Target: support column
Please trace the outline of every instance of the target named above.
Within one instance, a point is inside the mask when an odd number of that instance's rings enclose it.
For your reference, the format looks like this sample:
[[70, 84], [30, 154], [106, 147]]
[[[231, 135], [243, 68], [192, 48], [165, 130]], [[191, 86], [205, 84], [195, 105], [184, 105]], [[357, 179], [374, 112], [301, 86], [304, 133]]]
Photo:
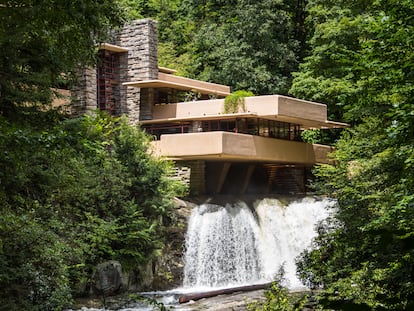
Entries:
[[190, 169], [191, 167], [190, 180], [190, 193], [193, 195], [200, 195], [205, 194], [205, 186], [206, 188], [205, 181], [205, 162], [203, 161], [193, 161], [189, 162], [189, 164]]
[[302, 193], [306, 193], [306, 186], [305, 188], [306, 183], [305, 168], [295, 168], [297, 169], [292, 169], [292, 179], [294, 179], [296, 186], [296, 192]]
[[223, 163], [219, 173], [216, 186], [214, 190], [214, 194], [220, 194], [228, 173], [232, 163], [226, 162], [224, 163]]
[[250, 182], [251, 177], [255, 169], [256, 165], [254, 164], [250, 164], [249, 166], [248, 164], [247, 170], [246, 170], [244, 179], [240, 194], [245, 194], [248, 186]]
[[71, 110], [72, 115], [82, 115], [86, 113], [91, 113], [97, 109], [97, 90], [96, 71], [96, 67], [88, 67], [86, 68], [80, 68], [77, 72], [78, 82], [75, 88], [71, 90], [71, 94], [73, 98]]
[[192, 122], [192, 125], [189, 130], [190, 130], [191, 134], [192, 133], [202, 132], [202, 122], [197, 120]]

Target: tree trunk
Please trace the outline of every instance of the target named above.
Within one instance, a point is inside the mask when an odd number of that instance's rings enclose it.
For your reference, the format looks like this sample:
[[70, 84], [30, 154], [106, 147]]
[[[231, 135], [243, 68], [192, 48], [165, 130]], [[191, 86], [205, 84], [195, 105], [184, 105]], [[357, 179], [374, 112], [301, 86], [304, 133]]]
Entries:
[[220, 295], [229, 294], [237, 292], [253, 291], [254, 290], [265, 289], [271, 286], [272, 283], [266, 283], [264, 284], [259, 284], [242, 286], [222, 289], [203, 292], [185, 295], [179, 297], [179, 303], [185, 303], [190, 301], [193, 300], [193, 301], [201, 299], [206, 298], [212, 297]]

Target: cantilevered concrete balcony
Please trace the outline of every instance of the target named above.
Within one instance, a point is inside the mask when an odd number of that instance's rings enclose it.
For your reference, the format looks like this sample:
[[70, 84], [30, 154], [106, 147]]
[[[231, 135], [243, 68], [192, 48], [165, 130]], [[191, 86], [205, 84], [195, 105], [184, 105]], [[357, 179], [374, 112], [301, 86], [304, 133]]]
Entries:
[[165, 157], [174, 160], [193, 160], [243, 162], [261, 162], [311, 166], [317, 163], [329, 163], [328, 154], [333, 149], [328, 146], [307, 144], [303, 142], [290, 141], [256, 136], [251, 135], [217, 131], [218, 132], [209, 132], [178, 134], [162, 135], [160, 141], [153, 141], [154, 152], [156, 155]]
[[266, 96], [245, 97], [245, 110], [240, 109], [238, 113], [224, 114], [224, 99], [206, 100], [160, 105], [154, 106], [152, 120], [144, 121], [143, 124], [164, 123], [189, 120], [209, 120], [240, 117], [254, 117], [290, 123], [299, 124], [302, 129], [319, 128], [339, 128], [348, 126], [345, 123], [335, 122], [327, 120], [327, 105], [279, 95], [270, 95]]

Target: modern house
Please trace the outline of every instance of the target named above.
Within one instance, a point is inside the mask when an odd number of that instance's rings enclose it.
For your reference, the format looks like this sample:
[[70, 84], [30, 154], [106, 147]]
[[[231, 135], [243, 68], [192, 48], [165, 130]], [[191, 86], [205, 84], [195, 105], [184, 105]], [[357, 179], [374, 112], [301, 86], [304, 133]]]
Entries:
[[140, 123], [144, 129], [154, 137], [154, 153], [175, 161], [178, 176], [189, 183], [192, 194], [241, 194], [274, 193], [302, 193], [306, 191], [305, 184], [311, 168], [317, 163], [327, 163], [331, 147], [327, 146], [309, 144], [301, 141], [301, 131], [314, 128], [341, 128], [347, 125], [327, 120], [327, 109], [326, 105], [278, 95], [246, 97], [239, 109], [233, 112], [226, 110], [223, 99], [232, 92], [228, 86], [195, 80], [177, 76], [174, 70], [157, 66], [157, 27], [156, 22], [147, 19], [131, 22], [115, 35], [113, 42], [100, 45], [100, 61], [95, 68], [86, 68], [79, 72], [80, 78], [78, 87], [72, 92], [75, 102], [72, 108], [75, 115], [98, 109], [105, 110], [114, 115], [126, 114], [132, 123]]

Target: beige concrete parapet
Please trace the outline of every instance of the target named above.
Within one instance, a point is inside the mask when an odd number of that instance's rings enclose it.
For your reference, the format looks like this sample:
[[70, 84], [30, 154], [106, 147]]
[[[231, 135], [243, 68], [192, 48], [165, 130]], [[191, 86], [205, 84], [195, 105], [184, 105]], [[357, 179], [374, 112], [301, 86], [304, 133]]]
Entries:
[[347, 125], [343, 123], [333, 122], [327, 120], [327, 109], [326, 105], [302, 100], [279, 95], [269, 95], [265, 96], [245, 97], [245, 110], [235, 114], [224, 114], [224, 99], [207, 100], [187, 102], [174, 104], [156, 105], [153, 111], [153, 117], [150, 123], [159, 122], [164, 122], [176, 120], [197, 119], [213, 119], [237, 117], [245, 117], [249, 116], [291, 123], [300, 124], [302, 129], [315, 128], [323, 128], [346, 127]]
[[327, 163], [326, 154], [332, 150], [329, 146], [307, 144], [307, 143], [291, 141], [227, 132], [205, 132], [201, 133], [194, 133], [162, 135], [160, 141], [154, 142], [154, 151], [156, 155], [165, 157], [176, 160], [217, 160], [262, 162], [291, 164], [312, 165], [316, 163]]
[[313, 144], [313, 150], [315, 155], [315, 159], [316, 163], [325, 164], [335, 164], [335, 163], [332, 157], [331, 153], [335, 151], [335, 148], [330, 146], [317, 144]]

